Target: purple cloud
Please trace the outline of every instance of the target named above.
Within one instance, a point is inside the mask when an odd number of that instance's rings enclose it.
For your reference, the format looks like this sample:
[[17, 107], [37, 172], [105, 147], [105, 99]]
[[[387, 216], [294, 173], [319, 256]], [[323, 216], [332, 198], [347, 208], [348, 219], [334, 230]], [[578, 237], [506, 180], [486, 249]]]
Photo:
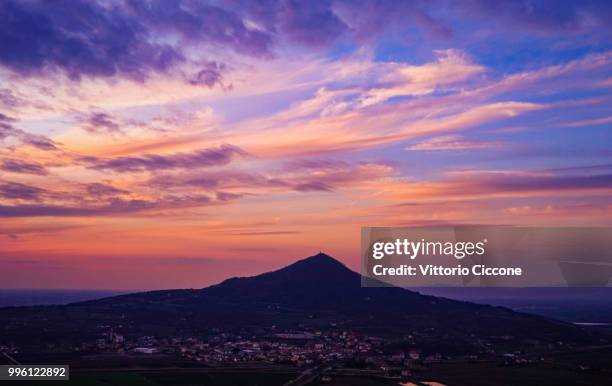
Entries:
[[92, 183], [84, 185], [88, 194], [92, 196], [99, 197], [110, 196], [114, 196], [128, 193], [126, 190], [120, 189], [110, 185], [102, 183]]
[[[195, 173], [188, 173], [185, 175], [176, 175], [168, 174], [155, 176], [148, 181], [147, 185], [158, 189], [173, 190], [171, 189], [195, 188], [213, 191], [227, 189], [273, 188], [290, 187], [292, 184], [279, 178], [270, 178], [258, 173], [229, 170], [225, 170], [222, 172], [206, 172], [198, 171]], [[225, 201], [229, 198], [238, 198], [229, 195], [234, 193], [217, 192], [217, 198], [221, 201]]]
[[[4, 114], [0, 113], [0, 125], [3, 125], [8, 126], [10, 123], [15, 122], [15, 119]], [[4, 127], [5, 126], [0, 126], [0, 127]]]
[[4, 107], [9, 109], [13, 109], [19, 105], [21, 101], [16, 97], [14, 96], [12, 91], [8, 89], [0, 89], [0, 107]]
[[37, 163], [25, 161], [14, 159], [3, 159], [0, 164], [0, 169], [8, 172], [17, 173], [27, 174], [42, 175], [47, 175], [48, 171], [41, 165]]
[[12, 118], [0, 113], [0, 140], [2, 140], [10, 136], [14, 136], [17, 134], [17, 130], [12, 126], [12, 124], [15, 120]]
[[301, 159], [290, 162], [286, 164], [286, 169], [289, 171], [314, 170], [345, 169], [351, 167], [347, 162], [343, 161], [328, 159]]
[[82, 127], [88, 132], [93, 133], [122, 133], [120, 126], [117, 122], [115, 118], [109, 114], [102, 112], [94, 112], [89, 115], [82, 120], [86, 124]]
[[0, 141], [8, 137], [15, 137], [23, 143], [40, 149], [49, 151], [52, 150], [57, 150], [56, 144], [50, 139], [44, 136], [31, 134], [16, 128], [12, 124], [15, 120], [15, 119], [0, 113]]
[[149, 29], [136, 18], [128, 14], [116, 4], [103, 5], [90, 1], [68, 0], [51, 2], [45, 1], [33, 1], [27, 2], [9, 0], [0, 2], [0, 63], [14, 72], [23, 75], [35, 75], [46, 69], [60, 69], [73, 79], [79, 79], [82, 75], [95, 76], [107, 76], [122, 75], [132, 79], [143, 80], [150, 71], [166, 71], [170, 66], [183, 59], [181, 54], [169, 45], [152, 42]]
[[39, 200], [46, 191], [43, 189], [36, 187], [19, 183], [7, 181], [0, 181], [0, 197], [8, 199], [35, 200]]
[[[433, 18], [430, 14], [428, 8], [434, 2], [403, 1], [352, 0], [335, 0], [331, 6], [350, 27], [350, 32], [357, 41], [371, 40], [385, 33], [400, 35], [406, 34], [406, 29], [415, 26], [425, 31], [428, 36], [447, 38], [451, 37], [452, 33], [451, 29], [440, 21]], [[448, 8], [448, 4], [438, 1], [437, 6]]]
[[[415, 15], [415, 7], [399, 2], [365, 2], [358, 4], [341, 0], [243, 2], [169, 1], [157, 0], [102, 3], [80, 0], [60, 0], [53, 2], [39, 0], [27, 1], [7, 0], [0, 2], [0, 64], [16, 73], [27, 76], [38, 75], [47, 70], [60, 70], [73, 79], [79, 79], [83, 76], [102, 77], [119, 76], [141, 81], [146, 79], [150, 73], [164, 73], [177, 64], [185, 62], [187, 55], [183, 51], [192, 44], [206, 43], [230, 49], [241, 54], [258, 57], [273, 57], [273, 43], [286, 40], [308, 46], [330, 46], [342, 35], [350, 33], [355, 37], [372, 35], [393, 25], [404, 23], [407, 16]], [[186, 81], [193, 84], [212, 85], [219, 83], [223, 66], [212, 61]], [[422, 12], [417, 19], [426, 28], [439, 28], [431, 17]], [[178, 37], [177, 42], [162, 42], [165, 36]], [[258, 25], [252, 26], [244, 20], [255, 21]], [[363, 12], [348, 12], [359, 7]], [[336, 9], [344, 10], [341, 16]], [[380, 24], [381, 19], [388, 21]]]
[[295, 185], [293, 188], [294, 190], [302, 192], [320, 191], [327, 192], [331, 192], [332, 190], [331, 186], [323, 182], [319, 181], [309, 181], [311, 182], [307, 182]]
[[92, 157], [83, 157], [81, 160], [88, 164], [91, 169], [106, 169], [118, 172], [128, 172], [151, 171], [168, 169], [205, 167], [226, 165], [237, 155], [246, 155], [246, 153], [237, 147], [228, 145], [224, 145], [218, 148], [205, 149], [188, 153], [178, 153], [167, 155], [148, 154], [140, 156], [130, 156], [108, 159]]
[[[211, 198], [204, 195], [197, 196], [173, 196], [163, 197], [158, 200], [141, 200], [137, 199], [127, 200], [117, 198], [113, 198], [106, 202], [91, 204], [85, 203], [69, 205], [38, 204], [4, 205], [0, 205], [0, 217], [81, 217], [105, 215], [116, 215], [127, 214], [149, 210], [195, 207], [205, 205], [211, 203]], [[0, 186], [0, 196], [2, 191]]]
[[359, 163], [355, 165], [343, 161], [324, 159], [301, 159], [286, 164], [279, 170], [274, 170], [274, 177], [270, 177], [263, 174], [250, 171], [228, 170], [221, 172], [197, 171], [178, 174], [171, 174], [157, 175], [148, 181], [147, 186], [153, 187], [157, 189], [179, 189], [195, 187], [213, 191], [233, 190], [240, 189], [248, 192], [252, 188], [256, 188], [255, 193], [270, 190], [290, 190], [302, 192], [331, 192], [338, 188], [343, 188], [362, 181], [371, 180], [387, 176], [393, 173], [393, 167], [382, 163]]
[[609, 19], [612, 14], [612, 8], [609, 1], [588, 0], [579, 2], [546, 0], [524, 2], [518, 1], [508, 1], [494, 2], [483, 0], [471, 0], [455, 4], [464, 14], [503, 22], [506, 26], [515, 28], [520, 27], [524, 29], [539, 32], [573, 32], [585, 26], [600, 27], [610, 29]]
[[[191, 43], [206, 43], [222, 46], [246, 55], [261, 57], [271, 57], [272, 36], [270, 32], [247, 27], [244, 16], [215, 4], [196, 1], [167, 1], [157, 0], [102, 3], [82, 0], [60, 0], [52, 2], [40, 0], [26, 1], [8, 0], [0, 2], [0, 65], [22, 76], [36, 76], [48, 70], [59, 70], [72, 79], [77, 80], [84, 76], [99, 77], [111, 77], [118, 76], [140, 81], [144, 80], [152, 73], [165, 73], [174, 66], [187, 60], [182, 50]], [[177, 42], [169, 43], [160, 38], [174, 36], [179, 38]], [[210, 80], [210, 75], [205, 72], [195, 79], [204, 78]]]
[[[553, 193], [557, 192], [577, 190], [592, 190], [608, 189], [612, 188], [612, 174], [588, 175], [584, 176], [568, 175], [551, 175], [553, 176], [541, 175], [534, 176], [528, 175], [509, 175], [502, 174], [498, 175], [480, 175], [460, 177], [449, 180], [446, 185], [440, 188], [438, 193], [449, 194], [463, 195], [506, 192], [523, 192], [546, 191]], [[436, 193], [432, 191], [431, 195], [435, 196]]]
[[281, 2], [279, 16], [279, 23], [282, 30], [289, 38], [300, 43], [311, 46], [326, 46], [332, 43], [350, 28], [335, 14], [331, 8], [331, 1], [325, 0], [303, 1], [289, 0]]
[[57, 150], [57, 147], [53, 141], [43, 136], [34, 135], [30, 134], [20, 131], [20, 138], [24, 143], [42, 150], [50, 151]]
[[226, 69], [226, 64], [220, 63], [213, 61], [211, 61], [204, 64], [200, 71], [199, 71], [188, 80], [189, 84], [194, 85], [198, 85], [205, 86], [211, 88], [218, 84], [222, 87], [225, 87], [223, 83], [223, 73]]
[[38, 205], [0, 205], [0, 217], [56, 217], [91, 216], [109, 214], [113, 214], [130, 213], [150, 209], [155, 207], [154, 203], [142, 200], [132, 200], [126, 201], [120, 200], [116, 200], [111, 203], [96, 207], [48, 205], [44, 204]]
[[[453, 33], [451, 26], [468, 22], [495, 23], [496, 27], [526, 31], [551, 31], [568, 34], [583, 29], [610, 31], [611, 6], [609, 1], [590, 0], [579, 2], [546, 0], [533, 2], [468, 0], [459, 2], [451, 0], [430, 1], [318, 0], [305, 1], [289, 0], [253, 1], [237, 0], [225, 2], [203, 1], [128, 0], [121, 2], [101, 2], [80, 0], [32, 1], [6, 0], [0, 2], [0, 64], [15, 73], [27, 76], [39, 75], [47, 70], [60, 70], [74, 80], [83, 76], [102, 77], [118, 76], [143, 81], [152, 73], [165, 73], [176, 65], [187, 61], [189, 56], [185, 51], [202, 43], [227, 49], [245, 55], [265, 58], [274, 56], [274, 44], [288, 42], [314, 47], [331, 47], [341, 36], [360, 42], [385, 35], [403, 40], [416, 29], [435, 37], [450, 38]], [[208, 86], [219, 83], [220, 68], [207, 65], [186, 81]], [[10, 97], [0, 93], [0, 99], [12, 103]], [[445, 10], [439, 18], [440, 8]]]
[[205, 2], [187, 1], [167, 1], [161, 0], [139, 1], [128, 1], [128, 9], [132, 15], [151, 29], [163, 34], [170, 32], [178, 34], [186, 41], [211, 43], [230, 48], [239, 53], [259, 57], [266, 57], [271, 55], [272, 38], [269, 32], [247, 27], [244, 21], [244, 16], [238, 12], [230, 10], [215, 3], [209, 5]]
[[548, 190], [588, 189], [592, 188], [596, 189], [603, 188], [612, 188], [612, 174], [604, 174], [600, 175], [580, 176], [556, 176], [534, 177], [528, 176], [502, 177], [484, 178], [476, 183], [482, 184], [482, 187], [488, 187], [493, 190], [508, 191]]
[[226, 192], [217, 192], [216, 195], [217, 200], [222, 201], [228, 201], [240, 198], [244, 195], [243, 194], [239, 194]]

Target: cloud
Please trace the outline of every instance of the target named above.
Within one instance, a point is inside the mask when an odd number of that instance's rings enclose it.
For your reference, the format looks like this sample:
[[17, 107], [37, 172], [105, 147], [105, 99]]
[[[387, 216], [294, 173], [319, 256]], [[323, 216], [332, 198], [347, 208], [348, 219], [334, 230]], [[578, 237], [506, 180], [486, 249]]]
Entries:
[[3, 107], [10, 110], [15, 108], [21, 104], [23, 102], [18, 98], [16, 97], [10, 89], [2, 88], [4, 89], [0, 89], [0, 107]]
[[129, 193], [126, 190], [120, 189], [110, 185], [102, 183], [90, 183], [85, 185], [85, 188], [88, 194], [97, 197], [114, 196]]
[[[174, 67], [187, 61], [185, 47], [191, 45], [210, 44], [232, 49], [239, 53], [250, 56], [271, 57], [272, 36], [269, 32], [248, 28], [239, 14], [216, 5], [191, 1], [164, 1], [158, 0], [103, 3], [79, 0], [49, 2], [36, 0], [27, 2], [8, 0], [0, 3], [0, 65], [22, 76], [37, 76], [49, 71], [60, 71], [75, 81], [85, 77], [120, 77], [142, 82], [154, 73], [166, 73]], [[203, 69], [195, 78], [196, 82], [210, 82], [210, 70]]]
[[123, 133], [118, 122], [117, 122], [116, 118], [107, 113], [101, 112], [93, 112], [81, 120], [84, 122], [83, 129], [90, 133]]
[[182, 168], [195, 168], [226, 165], [231, 162], [232, 158], [237, 155], [247, 155], [244, 151], [236, 147], [228, 145], [224, 145], [217, 148], [204, 149], [187, 153], [177, 153], [165, 155], [147, 154], [140, 156], [131, 156], [112, 158], [81, 157], [81, 160], [87, 164], [90, 169], [111, 170], [118, 172], [130, 172], [151, 171]]
[[452, 135], [485, 126], [495, 127], [501, 123], [509, 124], [513, 121], [541, 126], [542, 120], [535, 121], [530, 117], [549, 115], [562, 107], [550, 102], [535, 90], [546, 89], [546, 95], [556, 95], [560, 98], [566, 98], [567, 79], [572, 77], [572, 84], [589, 88], [600, 85], [587, 85], [579, 81], [597, 72], [597, 76], [610, 66], [610, 55], [605, 53], [590, 55], [559, 65], [548, 66], [530, 71], [506, 74], [497, 77], [486, 68], [461, 52], [452, 51], [438, 52], [438, 59], [418, 65], [405, 63], [382, 62], [355, 57], [338, 61], [318, 62], [308, 74], [314, 78], [313, 84], [318, 87], [277, 113], [258, 116], [242, 120], [235, 125], [230, 125], [235, 138], [228, 140], [258, 155], [271, 157], [329, 155], [346, 151], [360, 151], [433, 135]]
[[[328, 165], [318, 169], [308, 169], [308, 173], [302, 174], [292, 175], [285, 178], [293, 187], [294, 190], [303, 192], [316, 191], [332, 191], [338, 189], [348, 189], [358, 187], [363, 184], [385, 179], [394, 176], [397, 171], [391, 166], [386, 164], [361, 162], [355, 165], [347, 164], [343, 165], [338, 163], [334, 166]], [[310, 167], [315, 166], [311, 164]], [[304, 165], [298, 167], [298, 169]]]
[[[60, 71], [75, 81], [84, 77], [120, 77], [142, 82], [153, 74], [166, 74], [177, 66], [195, 64], [199, 58], [189, 50], [224, 48], [248, 57], [273, 58], [276, 46], [296, 44], [307, 47], [331, 48], [341, 37], [357, 44], [383, 37], [401, 41], [410, 38], [432, 37], [436, 39], [451, 39], [454, 26], [466, 19], [486, 30], [492, 20], [497, 28], [511, 29], [515, 32], [551, 32], [569, 34], [579, 31], [610, 31], [608, 20], [612, 8], [604, 1], [568, 2], [541, 1], [530, 3], [506, 1], [494, 4], [480, 0], [462, 2], [446, 1], [429, 2], [326, 0], [303, 1], [287, 0], [254, 2], [250, 1], [217, 2], [213, 1], [171, 1], [157, 0], [114, 2], [100, 2], [80, 0], [64, 0], [51, 3], [40, 0], [25, 1], [5, 0], [0, 3], [0, 65], [21, 76], [38, 76], [50, 71]], [[187, 81], [210, 86], [215, 72], [205, 67]], [[434, 17], [441, 8], [446, 9], [445, 17]]]
[[346, 168], [350, 166], [347, 162], [339, 160], [327, 159], [314, 159], [300, 159], [291, 161], [286, 164], [285, 167], [287, 171], [314, 170], [328, 170], [341, 169]]
[[146, 2], [138, 1], [130, 1], [127, 8], [143, 25], [160, 34], [177, 34], [183, 42], [208, 43], [231, 49], [241, 54], [258, 57], [264, 57], [271, 56], [272, 37], [269, 32], [247, 26], [242, 15], [237, 12], [215, 5], [208, 4], [204, 2], [151, 0]]
[[[131, 199], [127, 200], [119, 198], [113, 197], [106, 201], [92, 201], [80, 203], [75, 203], [63, 205], [47, 204], [30, 204], [0, 205], [0, 217], [83, 217], [113, 215], [128, 215], [139, 212], [150, 210], [177, 209], [204, 206], [212, 203], [211, 197], [204, 195], [187, 195], [185, 196], [165, 196], [156, 200], [152, 199]], [[12, 194], [17, 197], [18, 196], [24, 197], [25, 188], [13, 187], [13, 191], [9, 191], [8, 194]], [[35, 190], [30, 193], [30, 199], [36, 198], [41, 194]], [[3, 194], [2, 185], [0, 185], [0, 196]]]
[[169, 45], [155, 42], [150, 37], [150, 29], [115, 3], [103, 6], [96, 2], [75, 0], [54, 2], [38, 1], [27, 2], [8, 0], [0, 3], [0, 14], [2, 18], [0, 25], [0, 63], [14, 72], [26, 76], [37, 75], [46, 70], [60, 70], [73, 79], [78, 79], [84, 76], [97, 76], [108, 77], [118, 75], [137, 80], [143, 80], [149, 72], [162, 72], [183, 59], [182, 54]]
[[33, 235], [53, 233], [63, 232], [63, 231], [79, 229], [87, 227], [87, 225], [79, 224], [60, 224], [53, 222], [48, 225], [19, 225], [13, 226], [9, 225], [7, 226], [3, 224], [0, 228], [0, 234], [4, 234], [12, 238], [16, 239], [20, 236], [25, 235]]
[[491, 176], [485, 176], [470, 180], [469, 183], [474, 185], [472, 191], [478, 189], [483, 192], [492, 192], [496, 191], [503, 192], [549, 191], [579, 190], [600, 189], [612, 189], [612, 174], [605, 174], [601, 175], [579, 176]]
[[331, 1], [323, 0], [317, 0], [305, 2], [294, 0], [280, 1], [280, 9], [278, 17], [280, 28], [291, 40], [310, 46], [328, 46], [341, 36], [341, 35], [350, 28], [335, 14], [331, 8]]
[[498, 142], [488, 141], [468, 141], [463, 139], [459, 136], [454, 136], [450, 135], [448, 136], [443, 136], [431, 138], [425, 141], [414, 144], [406, 147], [406, 150], [415, 151], [455, 151], [490, 148], [495, 147], [500, 147], [502, 144]]
[[0, 141], [1, 141], [9, 137], [14, 137], [24, 144], [32, 146], [41, 150], [45, 150], [49, 151], [53, 150], [57, 150], [56, 144], [50, 139], [44, 136], [31, 134], [14, 127], [13, 124], [16, 120], [13, 118], [0, 113]]
[[549, 169], [550, 172], [579, 172], [583, 174], [593, 174], [597, 172], [604, 172], [608, 173], [612, 172], [612, 163], [608, 163], [606, 164], [585, 165], [577, 166], [572, 166], [556, 168]]
[[332, 190], [331, 186], [330, 186], [325, 183], [321, 181], [310, 181], [312, 182], [307, 182], [295, 185], [293, 188], [294, 190], [304, 192], [319, 191], [328, 192], [332, 191]]
[[47, 204], [33, 205], [0, 205], [0, 217], [78, 217], [95, 216], [113, 214], [127, 214], [148, 209], [151, 209], [155, 207], [154, 203], [142, 200], [132, 200], [128, 201], [120, 200], [116, 200], [108, 204], [97, 206], [86, 207], [78, 206], [67, 206]]
[[412, 65], [404, 63], [388, 63], [378, 64], [371, 70], [376, 73], [377, 84], [369, 89], [361, 98], [360, 104], [367, 106], [399, 96], [413, 96], [430, 94], [438, 90], [448, 92], [451, 87], [461, 83], [465, 88], [465, 82], [485, 72], [485, 68], [481, 65], [473, 62], [464, 52], [452, 49], [434, 51], [437, 57], [435, 61], [419, 65]]
[[570, 1], [562, 2], [551, 0], [544, 0], [529, 2], [505, 1], [494, 3], [484, 0], [470, 0], [456, 4], [455, 10], [470, 17], [483, 18], [490, 20], [495, 20], [496, 24], [504, 28], [513, 28], [518, 31], [527, 31], [545, 33], [573, 33], [590, 28], [597, 28], [610, 29], [609, 18], [612, 9], [607, 1], [588, 1], [574, 2]]
[[48, 171], [41, 165], [39, 163], [26, 161], [15, 159], [3, 159], [0, 163], [0, 169], [8, 172], [17, 173], [27, 174], [42, 175], [48, 175]]
[[187, 171], [157, 175], [146, 182], [144, 186], [149, 186], [159, 190], [182, 192], [189, 191], [195, 188], [217, 192], [217, 197], [220, 201], [239, 198], [243, 196], [271, 194], [278, 192], [292, 191], [303, 192], [327, 192], [359, 186], [360, 184], [386, 178], [395, 175], [394, 167], [380, 163], [368, 163], [364, 162], [353, 164], [348, 162], [320, 159], [303, 159], [290, 162], [278, 169], [266, 173], [249, 170], [197, 171]]
[[0, 130], [4, 130], [5, 131], [0, 131], [0, 138], [2, 138], [3, 133], [6, 133], [6, 136], [10, 135], [10, 130], [13, 130], [13, 126], [12, 128], [11, 123], [15, 122], [15, 119], [4, 114], [0, 113]]
[[213, 61], [209, 61], [204, 64], [197, 73], [196, 73], [188, 79], [188, 83], [192, 85], [203, 86], [210, 88], [214, 87], [215, 85], [219, 85], [223, 88], [227, 88], [226, 87], [223, 82], [223, 72], [225, 72], [227, 68], [225, 64]]
[[468, 97], [452, 95], [442, 97], [421, 98], [388, 104], [379, 104], [370, 107], [347, 111], [331, 115], [323, 115], [301, 119], [288, 123], [283, 121], [277, 122], [273, 116], [268, 124], [273, 127], [251, 138], [247, 132], [242, 139], [242, 146], [259, 155], [276, 156], [309, 156], [363, 150], [439, 133], [447, 133], [467, 130], [488, 123], [495, 123], [534, 111], [545, 109], [546, 105], [525, 102], [509, 101], [488, 103], [471, 101]]
[[217, 200], [225, 202], [226, 201], [234, 200], [243, 197], [243, 194], [239, 194], [227, 192], [216, 192], [216, 196]]
[[588, 175], [552, 175], [548, 172], [536, 173], [496, 171], [468, 171], [459, 173], [452, 173], [450, 179], [439, 181], [426, 181], [409, 184], [396, 184], [387, 189], [393, 189], [391, 195], [398, 197], [408, 198], [414, 201], [452, 200], [467, 199], [487, 199], [495, 197], [520, 197], [524, 198], [539, 196], [549, 197], [558, 196], [582, 196], [587, 192], [607, 194], [612, 190], [612, 174]]
[[[383, 35], [405, 36], [410, 29], [415, 27], [424, 32], [425, 36], [437, 39], [448, 39], [452, 37], [452, 31], [451, 26], [433, 17], [432, 14], [435, 10], [432, 2], [406, 1], [350, 0], [334, 0], [333, 9], [349, 27], [353, 38], [358, 41], [371, 41]], [[448, 7], [444, 3], [442, 7]]]
[[46, 192], [44, 189], [20, 183], [7, 181], [0, 181], [0, 197], [7, 199], [32, 200], [36, 200], [40, 199], [42, 195]]
[[237, 236], [274, 236], [291, 235], [300, 234], [303, 232], [295, 231], [249, 231], [239, 232], [229, 231], [227, 232], [223, 232], [223, 234]]
[[[149, 180], [146, 185], [154, 187], [155, 189], [176, 190], [196, 188], [210, 190], [210, 191], [228, 189], [238, 190], [261, 189], [270, 189], [285, 188], [291, 185], [288, 181], [284, 181], [281, 176], [277, 175], [273, 177], [266, 176], [261, 173], [253, 171], [235, 170], [225, 170], [217, 172], [199, 171], [191, 171], [188, 169], [181, 173], [157, 175]], [[228, 193], [221, 193], [223, 198]]]

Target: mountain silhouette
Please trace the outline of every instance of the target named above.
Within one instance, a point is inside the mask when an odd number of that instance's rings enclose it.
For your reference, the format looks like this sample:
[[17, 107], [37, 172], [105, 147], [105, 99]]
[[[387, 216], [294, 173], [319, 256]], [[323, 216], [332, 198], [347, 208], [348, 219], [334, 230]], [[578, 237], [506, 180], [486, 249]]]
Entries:
[[347, 296], [360, 287], [360, 276], [335, 259], [323, 253], [318, 254], [298, 261], [284, 268], [252, 277], [232, 278], [221, 283], [202, 290], [205, 294], [222, 298], [242, 299], [252, 301], [264, 301], [296, 303], [302, 304], [303, 302], [314, 303], [323, 302], [327, 303], [335, 301], [339, 297]]
[[203, 289], [166, 290], [137, 293], [60, 306], [14, 307], [0, 309], [0, 340], [40, 342], [58, 339], [93, 339], [100, 336], [100, 326], [116, 326], [121, 333], [131, 336], [154, 335], [160, 336], [177, 335], [185, 336], [207, 334], [211, 331], [233, 331], [265, 334], [271, 331], [339, 328], [392, 338], [414, 334], [426, 336], [433, 340], [446, 340], [458, 345], [471, 345], [476, 339], [504, 336], [520, 341], [557, 342], [561, 340], [581, 343], [598, 341], [600, 337], [589, 330], [563, 322], [516, 312], [503, 308], [435, 297], [396, 287], [381, 287], [365, 288], [361, 286], [361, 276], [330, 256], [320, 253], [278, 270], [251, 277], [236, 277]]

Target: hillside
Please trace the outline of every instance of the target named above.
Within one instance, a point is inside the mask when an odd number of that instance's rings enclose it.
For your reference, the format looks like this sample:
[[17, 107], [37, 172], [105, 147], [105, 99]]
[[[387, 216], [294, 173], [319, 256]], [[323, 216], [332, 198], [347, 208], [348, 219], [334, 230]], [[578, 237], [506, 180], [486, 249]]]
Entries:
[[44, 342], [91, 340], [99, 336], [109, 325], [127, 336], [151, 335], [162, 336], [184, 336], [208, 334], [213, 330], [265, 334], [271, 331], [337, 328], [361, 332], [398, 340], [410, 334], [417, 334], [431, 341], [449, 341], [468, 346], [476, 340], [506, 336], [517, 342], [536, 341], [541, 343], [562, 341], [580, 344], [599, 341], [599, 337], [589, 330], [566, 323], [531, 315], [514, 312], [508, 309], [423, 295], [416, 292], [394, 287], [362, 288], [360, 276], [330, 256], [319, 254], [302, 260], [281, 269], [252, 277], [233, 278], [203, 289], [168, 290], [137, 293], [60, 306], [14, 307], [0, 309], [0, 344], [15, 342], [35, 345]]

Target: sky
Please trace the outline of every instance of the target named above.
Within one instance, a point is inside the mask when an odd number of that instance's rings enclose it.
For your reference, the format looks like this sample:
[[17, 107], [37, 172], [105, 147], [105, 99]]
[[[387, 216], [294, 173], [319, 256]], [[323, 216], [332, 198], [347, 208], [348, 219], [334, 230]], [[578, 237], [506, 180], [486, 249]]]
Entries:
[[323, 250], [356, 270], [359, 265], [360, 227], [460, 225], [612, 226], [612, 4], [608, 1], [269, 1], [51, 1], [5, 0], [0, 2], [0, 288], [35, 288], [148, 289], [207, 286], [229, 277], [262, 273]]

